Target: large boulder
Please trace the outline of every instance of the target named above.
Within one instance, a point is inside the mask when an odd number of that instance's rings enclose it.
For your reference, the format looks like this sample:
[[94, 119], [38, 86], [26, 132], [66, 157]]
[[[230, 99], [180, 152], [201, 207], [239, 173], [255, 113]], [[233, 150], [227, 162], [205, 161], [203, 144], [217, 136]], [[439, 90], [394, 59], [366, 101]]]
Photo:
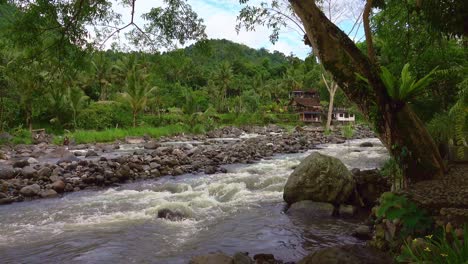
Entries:
[[356, 185], [351, 173], [339, 159], [314, 152], [300, 163], [289, 177], [285, 186], [283, 197], [286, 202], [290, 205], [296, 202], [306, 200], [310, 200], [318, 202], [325, 202], [337, 205], [342, 204], [347, 202], [354, 192]]
[[362, 202], [361, 206], [363, 205], [364, 207], [371, 208], [376, 205], [377, 201], [382, 194], [391, 190], [391, 181], [380, 173], [378, 169], [370, 170], [364, 170], [354, 169], [351, 171], [355, 180], [357, 192], [359, 196], [360, 201], [353, 202], [353, 204], [358, 204]]
[[346, 246], [341, 246], [326, 248], [315, 252], [310, 254], [300, 261], [299, 260], [298, 264], [318, 264], [316, 263], [325, 264], [377, 264], [375, 263], [384, 264], [389, 264], [393, 263], [392, 258], [384, 253], [370, 247], [358, 245], [344, 245]]

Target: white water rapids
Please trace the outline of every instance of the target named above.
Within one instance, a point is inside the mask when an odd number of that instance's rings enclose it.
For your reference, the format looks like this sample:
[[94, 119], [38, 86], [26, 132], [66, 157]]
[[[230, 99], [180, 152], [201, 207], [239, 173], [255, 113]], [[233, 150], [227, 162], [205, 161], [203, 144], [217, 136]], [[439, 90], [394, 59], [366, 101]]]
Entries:
[[[96, 191], [84, 191], [68, 194], [60, 198], [39, 200], [0, 206], [0, 263], [187, 263], [191, 256], [220, 251], [230, 254], [241, 251], [248, 251], [252, 255], [258, 253], [273, 253], [276, 257], [285, 261], [295, 261], [318, 247], [360, 242], [349, 235], [357, 223], [350, 219], [338, 219], [321, 215], [291, 215], [283, 212], [282, 192], [284, 185], [294, 166], [311, 152], [301, 154], [281, 155], [249, 165], [230, 165], [227, 174], [201, 175], [186, 175], [175, 177], [164, 177], [158, 180], [126, 184], [119, 188]], [[377, 139], [352, 140], [340, 145], [323, 145], [320, 152], [340, 158], [348, 167], [366, 169], [379, 167], [387, 157], [386, 150]], [[171, 209], [183, 212], [189, 218], [176, 222], [157, 218], [159, 209]], [[374, 147], [363, 148], [357, 147], [364, 141], [373, 143]]]

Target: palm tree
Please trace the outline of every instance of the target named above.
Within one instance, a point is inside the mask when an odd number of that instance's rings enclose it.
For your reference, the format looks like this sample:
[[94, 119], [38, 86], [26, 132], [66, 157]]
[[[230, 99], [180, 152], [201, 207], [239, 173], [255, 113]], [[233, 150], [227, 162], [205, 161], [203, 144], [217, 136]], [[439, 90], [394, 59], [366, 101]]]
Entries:
[[127, 75], [125, 89], [126, 87], [126, 92], [123, 93], [123, 98], [128, 102], [132, 109], [133, 119], [133, 127], [136, 127], [136, 120], [138, 113], [142, 111], [146, 106], [148, 100], [151, 96], [156, 87], [150, 87], [147, 81], [148, 75], [143, 72], [143, 69], [138, 69], [136, 64], [134, 65]]

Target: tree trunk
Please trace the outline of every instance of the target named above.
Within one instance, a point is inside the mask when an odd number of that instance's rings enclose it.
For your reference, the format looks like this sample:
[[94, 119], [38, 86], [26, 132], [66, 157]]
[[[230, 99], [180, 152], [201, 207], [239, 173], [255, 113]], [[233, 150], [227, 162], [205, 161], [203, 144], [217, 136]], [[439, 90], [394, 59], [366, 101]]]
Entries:
[[[442, 160], [434, 142], [425, 128], [422, 122], [411, 109], [408, 104], [393, 101], [389, 96], [379, 74], [380, 69], [374, 64], [359, 50], [351, 39], [335, 25], [329, 21], [316, 5], [314, 0], [289, 0], [295, 12], [299, 16], [303, 23], [310, 41], [314, 50], [314, 54], [318, 56], [325, 69], [332, 73], [335, 81], [342, 89], [349, 100], [355, 103], [366, 118], [375, 125], [376, 131], [388, 150], [401, 164], [405, 175], [410, 183], [430, 179], [437, 176], [443, 176], [445, 169]], [[356, 77], [356, 72], [368, 79], [370, 86]]]
[[371, 62], [375, 64], [376, 63], [376, 59], [375, 52], [373, 45], [372, 34], [370, 27], [370, 15], [372, 7], [372, 4], [373, 0], [367, 0], [363, 12], [363, 26], [365, 34], [366, 39], [366, 43], [368, 56]]
[[[331, 88], [335, 90], [330, 90], [330, 98], [328, 112], [327, 117], [326, 130], [329, 130], [331, 125], [333, 109], [334, 105], [334, 98], [336, 90], [335, 87], [333, 87]], [[332, 85], [337, 87], [337, 85], [336, 84], [332, 84]]]
[[136, 115], [137, 115], [136, 111], [133, 111], [133, 126], [135, 129], [136, 125]]
[[327, 121], [325, 129], [328, 130], [330, 129], [332, 118], [333, 109], [334, 105], [334, 98], [337, 88], [338, 90], [338, 86], [333, 80], [330, 86], [328, 82], [326, 79], [324, 74], [322, 72], [322, 78], [325, 84], [330, 96], [329, 106], [328, 108]]

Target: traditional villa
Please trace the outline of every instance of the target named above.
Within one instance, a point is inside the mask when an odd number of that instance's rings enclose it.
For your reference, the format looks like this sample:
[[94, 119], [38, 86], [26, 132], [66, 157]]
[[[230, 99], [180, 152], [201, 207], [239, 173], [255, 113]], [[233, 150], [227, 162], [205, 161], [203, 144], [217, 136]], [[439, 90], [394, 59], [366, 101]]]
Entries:
[[300, 120], [304, 122], [321, 123], [322, 119], [322, 107], [320, 104], [320, 98], [318, 92], [315, 90], [309, 90], [307, 91], [291, 91], [290, 96], [291, 100], [289, 105], [291, 106], [294, 111], [299, 113]]
[[[309, 123], [322, 123], [322, 117], [326, 116], [326, 112], [320, 104], [320, 97], [318, 91], [314, 90], [303, 91], [301, 90], [298, 90], [290, 92], [290, 96], [291, 100], [289, 104], [290, 108], [295, 112], [299, 113], [299, 117], [301, 121]], [[355, 118], [354, 114], [349, 113], [346, 108], [338, 108], [334, 108], [332, 116], [332, 123], [347, 123], [354, 122]]]

